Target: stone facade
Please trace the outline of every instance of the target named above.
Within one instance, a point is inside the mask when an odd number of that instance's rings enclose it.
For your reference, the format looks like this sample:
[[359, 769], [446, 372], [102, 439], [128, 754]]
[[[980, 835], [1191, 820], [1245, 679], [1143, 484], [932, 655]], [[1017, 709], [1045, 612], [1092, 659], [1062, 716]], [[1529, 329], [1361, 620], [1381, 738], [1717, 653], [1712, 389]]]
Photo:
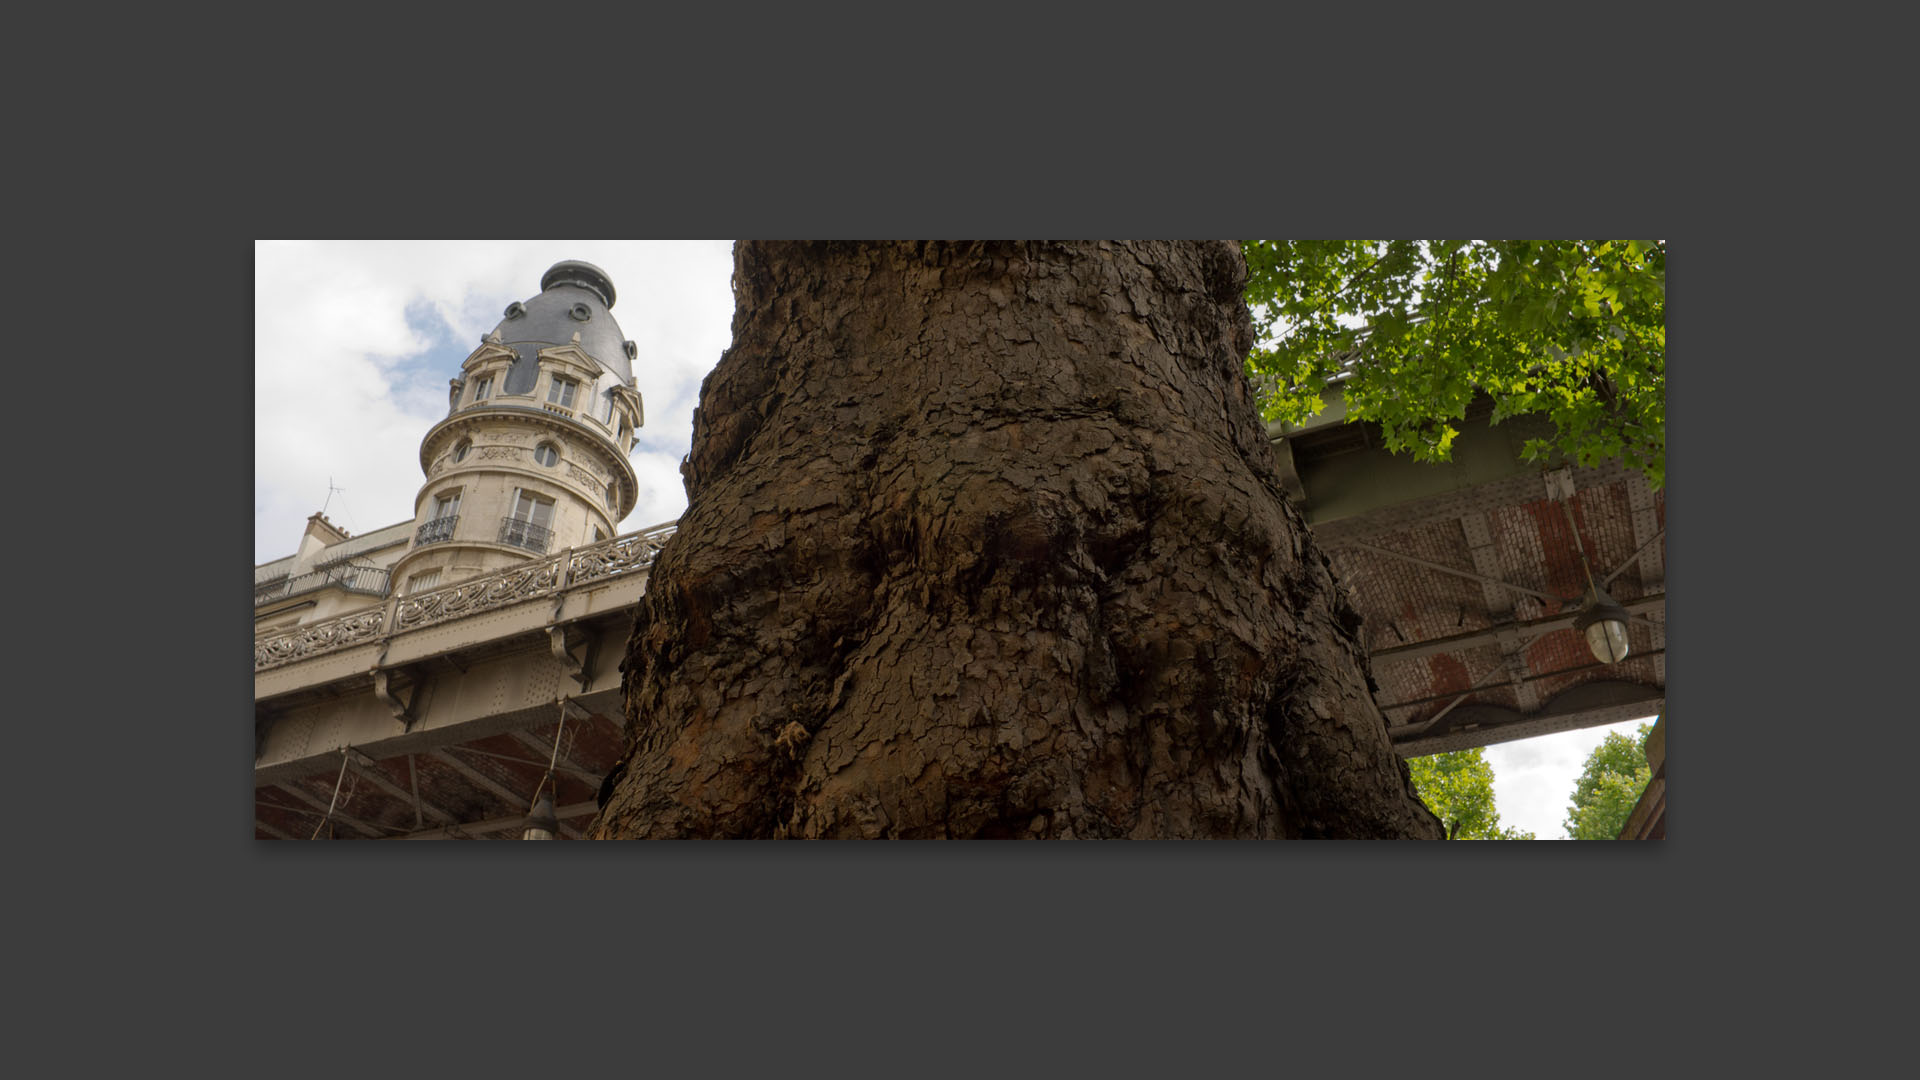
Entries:
[[[404, 595], [489, 574], [540, 556], [609, 539], [637, 501], [637, 480], [627, 457], [643, 419], [642, 400], [629, 369], [633, 345], [622, 337], [609, 311], [614, 289], [603, 273], [583, 263], [562, 263], [547, 272], [538, 296], [509, 306], [501, 322], [462, 364], [459, 377], [450, 381], [448, 416], [425, 433], [419, 452], [424, 477], [411, 522], [388, 526], [356, 541], [319, 514], [312, 517], [295, 556], [256, 567], [256, 633], [282, 631], [371, 606], [391, 592]], [[580, 329], [597, 323], [594, 344], [604, 356], [588, 352]]]
[[425, 432], [418, 455], [423, 477], [413, 518], [355, 537], [315, 513], [293, 555], [255, 567], [256, 838], [508, 836], [538, 790], [557, 798], [560, 835], [577, 836], [573, 823], [593, 808], [588, 794], [619, 748], [617, 648], [670, 523], [618, 537], [614, 529], [638, 501], [636, 476], [627, 456], [645, 416], [631, 365], [636, 351], [612, 319], [613, 285], [589, 264], [564, 261], [543, 274], [539, 295], [511, 305], [449, 383], [448, 415]]

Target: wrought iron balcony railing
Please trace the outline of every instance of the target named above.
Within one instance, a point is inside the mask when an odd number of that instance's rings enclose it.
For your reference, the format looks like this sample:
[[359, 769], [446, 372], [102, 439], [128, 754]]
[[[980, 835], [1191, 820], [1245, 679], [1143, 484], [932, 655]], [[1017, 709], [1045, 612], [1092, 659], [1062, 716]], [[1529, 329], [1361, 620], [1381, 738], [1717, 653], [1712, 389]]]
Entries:
[[325, 572], [330, 581], [350, 591], [385, 596], [389, 583], [389, 569], [348, 565], [343, 564], [327, 568]]
[[553, 534], [550, 529], [522, 519], [507, 517], [502, 520], [498, 538], [500, 542], [540, 553], [548, 552]]
[[434, 519], [422, 524], [417, 531], [416, 546], [423, 546], [434, 543], [451, 540], [459, 515], [455, 514]]
[[378, 596], [386, 595], [389, 582], [387, 569], [339, 563], [255, 589], [255, 607], [282, 599], [332, 586], [352, 592]]

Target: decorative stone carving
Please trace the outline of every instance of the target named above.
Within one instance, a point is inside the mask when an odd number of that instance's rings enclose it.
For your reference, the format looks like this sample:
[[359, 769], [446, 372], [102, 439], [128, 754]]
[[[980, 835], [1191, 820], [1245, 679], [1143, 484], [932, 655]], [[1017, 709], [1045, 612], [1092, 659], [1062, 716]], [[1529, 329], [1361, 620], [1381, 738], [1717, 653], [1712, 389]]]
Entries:
[[479, 449], [478, 456], [483, 459], [510, 459], [522, 456], [522, 449], [518, 447], [494, 445], [496, 446], [486, 446]]
[[569, 475], [580, 482], [590, 486], [595, 486], [599, 483], [594, 475], [574, 464], [568, 463], [568, 469]]

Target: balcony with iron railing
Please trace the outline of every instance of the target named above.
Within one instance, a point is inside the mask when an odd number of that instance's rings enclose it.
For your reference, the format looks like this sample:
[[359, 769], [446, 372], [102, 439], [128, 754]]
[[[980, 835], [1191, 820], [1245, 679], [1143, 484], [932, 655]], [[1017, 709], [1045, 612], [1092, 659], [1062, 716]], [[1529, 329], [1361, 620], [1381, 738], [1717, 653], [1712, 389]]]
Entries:
[[309, 573], [295, 576], [255, 589], [255, 607], [293, 596], [329, 587], [337, 587], [349, 592], [375, 596], [385, 596], [389, 585], [389, 571], [382, 568], [365, 567], [342, 563], [317, 569]]
[[421, 525], [417, 531], [415, 547], [419, 547], [450, 540], [460, 516], [455, 514], [433, 519]]
[[548, 552], [553, 534], [550, 529], [527, 520], [509, 516], [502, 519], [498, 539], [501, 543], [515, 546], [538, 553]]

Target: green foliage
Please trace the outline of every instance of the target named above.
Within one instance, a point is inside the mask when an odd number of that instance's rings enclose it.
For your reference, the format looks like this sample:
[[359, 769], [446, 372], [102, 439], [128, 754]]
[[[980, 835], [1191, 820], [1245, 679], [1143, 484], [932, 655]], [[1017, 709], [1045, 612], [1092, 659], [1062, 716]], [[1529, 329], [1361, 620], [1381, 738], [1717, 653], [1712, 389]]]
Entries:
[[1555, 440], [1529, 440], [1524, 452], [1529, 461], [1557, 456], [1588, 466], [1612, 457], [1644, 472], [1657, 489], [1664, 479], [1664, 241], [1250, 241], [1242, 242], [1250, 272], [1246, 292], [1259, 343], [1248, 359], [1249, 374], [1265, 389], [1264, 417], [1298, 424], [1323, 409], [1326, 380], [1340, 374], [1349, 418], [1379, 422], [1388, 447], [1426, 461], [1449, 461], [1458, 421], [1478, 390], [1494, 400], [1493, 423], [1521, 413], [1546, 416], [1558, 429]]
[[1651, 771], [1645, 756], [1645, 747], [1651, 725], [1641, 724], [1633, 738], [1610, 732], [1589, 757], [1574, 790], [1564, 826], [1569, 837], [1578, 840], [1610, 840], [1618, 838], [1628, 817], [1649, 782]]
[[1409, 759], [1407, 763], [1417, 791], [1423, 803], [1439, 817], [1450, 839], [1535, 839], [1533, 833], [1500, 827], [1493, 791], [1494, 774], [1480, 747], [1466, 750]]

